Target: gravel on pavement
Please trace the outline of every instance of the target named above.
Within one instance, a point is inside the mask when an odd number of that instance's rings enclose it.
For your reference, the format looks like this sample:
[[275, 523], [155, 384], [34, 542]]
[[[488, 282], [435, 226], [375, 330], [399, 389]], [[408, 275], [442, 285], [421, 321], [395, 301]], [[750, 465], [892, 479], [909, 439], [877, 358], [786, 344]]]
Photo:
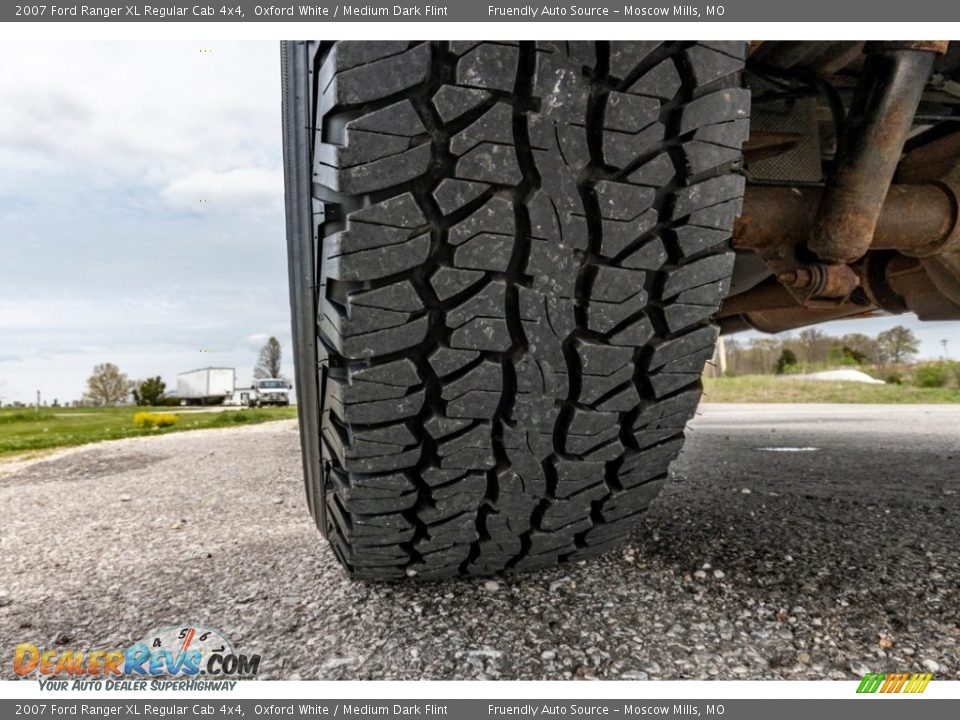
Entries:
[[[223, 630], [239, 652], [263, 654], [260, 677], [278, 679], [655, 679], [707, 678], [854, 679], [869, 671], [932, 671], [939, 678], [960, 679], [960, 406], [703, 405], [669, 483], [628, 545], [597, 560], [531, 573], [437, 583], [367, 584], [346, 580], [306, 511], [295, 421], [124, 440], [62, 451], [32, 461], [0, 464], [0, 649], [24, 642], [64, 649], [125, 647], [155, 628], [193, 622]], [[0, 677], [13, 677], [12, 663], [0, 663]]]

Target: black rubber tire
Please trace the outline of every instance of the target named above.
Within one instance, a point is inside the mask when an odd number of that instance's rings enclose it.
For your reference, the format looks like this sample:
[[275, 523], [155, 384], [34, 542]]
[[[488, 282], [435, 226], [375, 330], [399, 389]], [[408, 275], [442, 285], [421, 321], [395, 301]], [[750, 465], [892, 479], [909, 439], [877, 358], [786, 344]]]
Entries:
[[618, 42], [496, 43], [322, 42], [313, 67], [317, 138], [313, 152], [315, 208], [320, 215], [318, 346], [323, 377], [322, 418], [323, 488], [331, 547], [350, 574], [363, 579], [442, 578], [541, 567], [601, 554], [626, 539], [663, 482], [700, 398], [700, 375], [718, 335], [710, 320], [728, 289], [734, 259], [727, 242], [742, 201], [744, 181], [737, 171], [748, 126], [749, 93], [737, 83], [746, 45], [735, 42]]

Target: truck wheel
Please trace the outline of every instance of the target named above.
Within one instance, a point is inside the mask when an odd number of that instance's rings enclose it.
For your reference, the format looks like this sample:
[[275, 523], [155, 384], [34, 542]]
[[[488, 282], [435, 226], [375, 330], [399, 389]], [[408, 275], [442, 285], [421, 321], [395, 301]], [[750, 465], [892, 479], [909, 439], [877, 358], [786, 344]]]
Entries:
[[710, 320], [728, 289], [734, 258], [727, 241], [740, 207], [745, 182], [737, 171], [748, 128], [749, 93], [738, 84], [746, 46], [737, 42], [495, 42], [321, 42], [312, 70], [317, 140], [312, 152], [314, 209], [321, 210], [317, 346], [323, 375], [320, 422], [323, 481], [313, 492], [326, 503], [327, 533], [336, 556], [352, 576], [365, 579], [440, 578], [543, 567], [604, 553], [627, 538], [662, 485], [700, 398], [700, 376], [718, 335]]

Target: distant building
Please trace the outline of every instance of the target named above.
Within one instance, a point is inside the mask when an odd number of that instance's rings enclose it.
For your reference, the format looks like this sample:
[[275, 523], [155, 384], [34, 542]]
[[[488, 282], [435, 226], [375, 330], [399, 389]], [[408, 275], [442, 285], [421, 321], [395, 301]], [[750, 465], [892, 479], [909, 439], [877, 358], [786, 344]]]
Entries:
[[254, 387], [235, 387], [234, 390], [227, 394], [224, 399], [223, 404], [230, 406], [250, 406], [256, 395]]

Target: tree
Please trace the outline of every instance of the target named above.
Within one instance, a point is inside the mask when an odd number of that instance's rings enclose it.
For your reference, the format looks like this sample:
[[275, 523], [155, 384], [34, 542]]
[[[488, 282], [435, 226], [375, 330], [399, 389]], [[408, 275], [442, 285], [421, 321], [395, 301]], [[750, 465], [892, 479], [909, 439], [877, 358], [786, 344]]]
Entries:
[[154, 406], [159, 405], [165, 392], [166, 385], [159, 375], [142, 381], [133, 389], [134, 399], [137, 405], [148, 406]]
[[801, 331], [798, 336], [799, 347], [802, 349], [804, 362], [808, 364], [825, 362], [828, 358], [830, 348], [832, 339], [820, 330], [815, 328], [808, 328]]
[[95, 366], [91, 375], [87, 381], [86, 399], [94, 405], [112, 405], [124, 402], [132, 390], [132, 384], [125, 374], [121, 373], [118, 367], [111, 363], [103, 363]]
[[258, 379], [271, 378], [280, 378], [281, 364], [281, 345], [275, 337], [270, 337], [267, 342], [260, 351], [258, 360], [254, 369], [254, 377]]
[[768, 374], [774, 365], [774, 358], [781, 349], [781, 342], [777, 339], [764, 337], [751, 339], [748, 344], [750, 356], [750, 361], [753, 366], [755, 372]]
[[900, 324], [888, 330], [880, 333], [877, 338], [878, 344], [886, 356], [894, 363], [908, 362], [919, 350], [919, 341], [915, 334], [908, 328]]
[[788, 348], [784, 348], [781, 353], [777, 361], [775, 368], [776, 374], [781, 375], [797, 367], [798, 361], [794, 352]]
[[841, 344], [850, 350], [849, 356], [856, 360], [858, 364], [873, 363], [880, 363], [880, 355], [877, 340], [862, 333], [848, 333], [840, 338]]

